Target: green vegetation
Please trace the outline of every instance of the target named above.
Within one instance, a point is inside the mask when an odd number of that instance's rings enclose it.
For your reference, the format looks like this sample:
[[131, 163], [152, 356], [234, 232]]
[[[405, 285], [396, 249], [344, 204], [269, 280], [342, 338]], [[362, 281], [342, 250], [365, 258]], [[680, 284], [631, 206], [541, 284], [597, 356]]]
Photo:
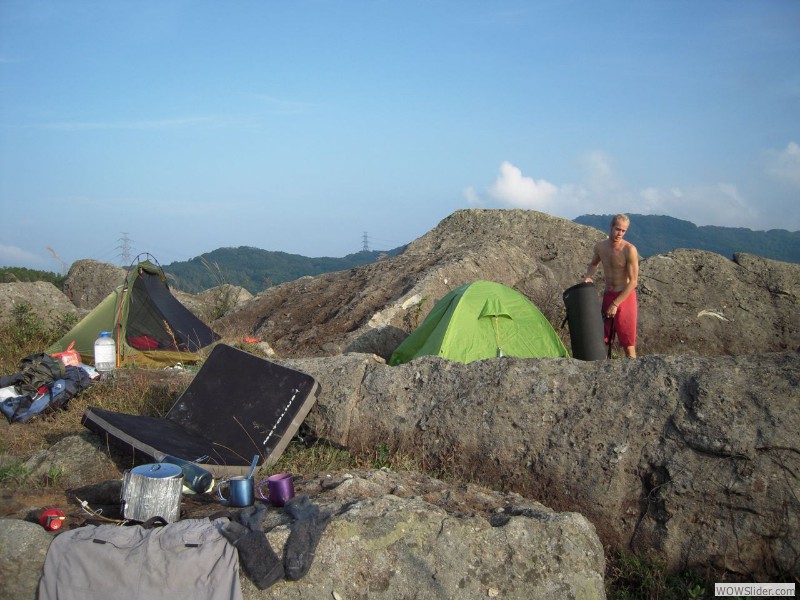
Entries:
[[217, 263], [210, 263], [205, 257], [201, 256], [200, 260], [206, 270], [211, 276], [215, 284], [206, 289], [213, 289], [215, 290], [210, 312], [207, 316], [208, 321], [212, 322], [225, 314], [235, 305], [237, 290], [230, 284]]
[[[791, 232], [784, 230], [756, 231], [745, 228], [735, 228], [712, 226], [697, 226], [690, 222], [665, 216], [630, 214], [631, 225], [625, 238], [635, 245], [643, 258], [659, 254], [663, 254], [679, 248], [705, 250], [731, 258], [734, 253], [741, 252], [752, 254], [766, 258], [787, 262], [800, 263], [800, 232]], [[612, 215], [582, 215], [572, 221], [595, 228], [607, 233]]]
[[21, 267], [0, 267], [0, 283], [27, 282], [45, 281], [53, 284], [59, 289], [63, 291], [64, 283], [66, 279], [66, 275], [60, 275], [52, 272], [28, 269]]
[[63, 468], [58, 466], [52, 466], [44, 477], [44, 483], [46, 487], [58, 487], [63, 477], [64, 473]]
[[664, 563], [654, 559], [626, 553], [607, 555], [606, 584], [606, 592], [608, 600], [697, 600], [714, 597], [714, 581], [706, 581], [691, 570], [668, 576]]
[[[56, 324], [51, 327], [46, 326], [33, 312], [30, 304], [20, 303], [14, 306], [12, 310], [12, 319], [10, 323], [0, 329], [0, 338], [3, 342], [0, 346], [0, 365], [7, 367], [14, 367], [20, 359], [31, 354], [40, 352], [49, 345], [57, 340], [75, 324], [78, 318], [74, 315], [65, 314], [56, 320]], [[5, 372], [13, 372], [17, 369], [3, 371]], [[12, 361], [11, 366], [6, 363]]]
[[272, 286], [303, 277], [344, 270], [374, 262], [384, 255], [397, 255], [403, 248], [391, 250], [387, 252], [363, 251], [340, 258], [310, 258], [299, 255], [273, 251], [268, 251], [250, 247], [221, 248], [184, 262], [174, 262], [164, 267], [172, 285], [181, 290], [190, 293], [196, 293], [219, 285], [217, 274], [224, 271], [226, 283], [245, 288], [251, 293], [256, 294]]
[[[21, 461], [17, 460], [12, 460], [0, 467], [0, 485], [7, 486], [11, 484], [21, 485], [26, 481], [30, 474]], [[1, 457], [5, 452], [0, 452]]]

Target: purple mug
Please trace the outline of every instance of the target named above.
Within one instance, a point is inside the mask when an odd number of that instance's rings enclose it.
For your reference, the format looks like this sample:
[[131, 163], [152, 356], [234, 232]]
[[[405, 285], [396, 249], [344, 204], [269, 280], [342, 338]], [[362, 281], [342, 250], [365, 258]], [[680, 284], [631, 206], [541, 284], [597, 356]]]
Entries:
[[[273, 506], [280, 507], [284, 506], [287, 501], [294, 497], [295, 493], [293, 482], [293, 475], [290, 473], [282, 473], [273, 475], [259, 482], [257, 488], [257, 496], [261, 499], [270, 502]], [[263, 487], [266, 486], [266, 495]]]

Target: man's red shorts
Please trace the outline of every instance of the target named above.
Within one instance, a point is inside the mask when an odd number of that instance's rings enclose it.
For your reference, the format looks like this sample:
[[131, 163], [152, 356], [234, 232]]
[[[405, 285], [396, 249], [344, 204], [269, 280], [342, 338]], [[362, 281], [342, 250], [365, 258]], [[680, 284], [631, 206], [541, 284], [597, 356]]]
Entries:
[[[636, 345], [636, 337], [638, 313], [638, 307], [635, 290], [633, 290], [625, 300], [619, 306], [613, 321], [614, 333], [622, 347], [631, 347]], [[613, 301], [619, 296], [620, 292], [605, 291], [602, 304], [602, 312], [604, 316], [608, 308]], [[609, 343], [609, 338], [612, 319], [605, 319], [605, 342]]]

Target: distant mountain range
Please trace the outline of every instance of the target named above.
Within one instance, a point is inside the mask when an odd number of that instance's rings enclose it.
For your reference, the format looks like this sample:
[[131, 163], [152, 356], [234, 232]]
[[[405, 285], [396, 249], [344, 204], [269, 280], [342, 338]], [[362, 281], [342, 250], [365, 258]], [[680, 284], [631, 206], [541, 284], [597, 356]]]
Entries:
[[277, 251], [269, 251], [251, 247], [221, 248], [184, 262], [174, 262], [163, 267], [167, 275], [171, 286], [188, 293], [196, 293], [225, 283], [242, 287], [255, 294], [272, 286], [303, 277], [344, 270], [371, 263], [385, 256], [393, 256], [402, 251], [405, 246], [387, 251], [363, 251], [340, 258], [327, 257], [313, 258]]
[[[380, 258], [399, 254], [405, 246], [386, 251], [363, 251], [340, 258], [325, 257], [313, 258], [283, 252], [263, 250], [251, 247], [221, 248], [184, 262], [174, 262], [163, 267], [170, 280], [170, 285], [185, 292], [196, 293], [224, 283], [240, 286], [255, 294], [269, 287], [302, 277], [343, 270], [374, 262]], [[800, 233], [783, 230], [755, 231], [749, 229], [711, 226], [697, 226], [690, 222], [666, 216], [629, 214], [632, 223], [625, 238], [635, 245], [643, 258], [681, 248], [707, 250], [731, 258], [736, 251], [787, 262], [800, 263]], [[574, 222], [608, 232], [612, 215], [581, 215]]]

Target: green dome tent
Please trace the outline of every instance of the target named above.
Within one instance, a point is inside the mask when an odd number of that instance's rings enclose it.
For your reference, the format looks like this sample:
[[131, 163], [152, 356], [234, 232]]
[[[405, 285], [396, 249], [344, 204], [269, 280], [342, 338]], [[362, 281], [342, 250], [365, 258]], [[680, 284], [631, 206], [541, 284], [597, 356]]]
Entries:
[[132, 266], [127, 273], [125, 282], [112, 292], [66, 334], [45, 351], [50, 354], [64, 351], [73, 341], [75, 350], [79, 352], [84, 363], [94, 364], [94, 342], [101, 331], [110, 331], [116, 343], [117, 365], [161, 366], [195, 362], [202, 358], [198, 351], [219, 339], [218, 335], [186, 308], [170, 293], [166, 277], [160, 267], [147, 259]]
[[500, 356], [531, 357], [569, 357], [568, 351], [547, 319], [526, 297], [514, 289], [498, 283], [486, 281], [476, 281], [452, 290], [434, 306], [421, 325], [398, 346], [390, 358], [389, 365], [398, 365], [424, 355], [434, 355], [464, 363]]

